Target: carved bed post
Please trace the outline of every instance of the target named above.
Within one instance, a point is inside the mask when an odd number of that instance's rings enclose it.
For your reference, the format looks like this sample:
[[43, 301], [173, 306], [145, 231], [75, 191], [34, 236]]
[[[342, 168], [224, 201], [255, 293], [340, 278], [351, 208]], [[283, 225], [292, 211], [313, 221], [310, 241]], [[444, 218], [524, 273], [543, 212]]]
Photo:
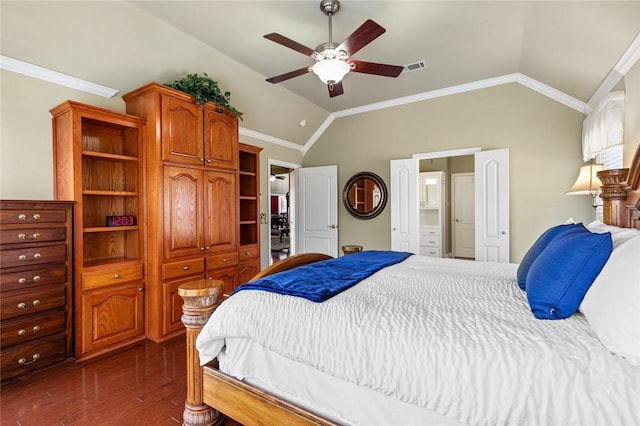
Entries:
[[223, 288], [223, 282], [219, 280], [199, 280], [186, 283], [179, 287], [178, 292], [183, 299], [183, 314], [181, 319], [186, 328], [187, 387], [187, 394], [183, 416], [183, 425], [187, 426], [214, 425], [222, 425], [223, 417], [219, 412], [203, 403], [203, 369], [200, 365], [198, 352], [195, 346], [196, 339], [204, 325], [219, 303]]
[[603, 201], [603, 222], [611, 225], [623, 227], [629, 226], [626, 222], [626, 210], [625, 208], [627, 196], [626, 185], [623, 184], [628, 176], [629, 169], [618, 169], [604, 170], [597, 173], [598, 178], [603, 182], [600, 196]]

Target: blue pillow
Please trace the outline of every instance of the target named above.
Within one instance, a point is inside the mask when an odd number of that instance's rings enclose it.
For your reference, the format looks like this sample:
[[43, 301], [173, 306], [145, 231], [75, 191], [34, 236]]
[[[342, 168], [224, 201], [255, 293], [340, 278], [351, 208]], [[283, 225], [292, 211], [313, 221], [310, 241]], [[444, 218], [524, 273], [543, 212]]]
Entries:
[[525, 290], [526, 286], [526, 277], [533, 263], [547, 246], [553, 239], [568, 232], [582, 231], [589, 232], [581, 223], [576, 224], [564, 224], [555, 226], [545, 231], [534, 243], [524, 256], [517, 270], [517, 283], [522, 290]]
[[558, 236], [552, 240], [533, 263], [527, 276], [526, 287], [528, 302], [535, 317], [539, 319], [561, 319], [569, 317], [576, 312], [585, 294], [606, 263], [611, 253], [613, 246], [610, 233], [571, 232]]

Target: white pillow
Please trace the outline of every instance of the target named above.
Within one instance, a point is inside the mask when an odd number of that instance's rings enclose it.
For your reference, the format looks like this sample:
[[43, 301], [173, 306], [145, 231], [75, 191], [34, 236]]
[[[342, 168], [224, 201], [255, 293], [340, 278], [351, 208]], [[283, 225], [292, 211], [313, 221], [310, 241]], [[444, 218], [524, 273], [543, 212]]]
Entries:
[[632, 363], [640, 365], [640, 230], [621, 228], [594, 222], [586, 227], [593, 232], [611, 232], [614, 247], [610, 257], [600, 273], [587, 292], [580, 306], [580, 310], [585, 316], [596, 334], [605, 347], [614, 353], [629, 359]]
[[612, 237], [613, 246], [614, 248], [621, 243], [635, 237], [640, 236], [640, 230], [632, 228], [621, 228], [616, 226], [608, 225], [596, 220], [588, 224], [586, 227], [589, 231], [596, 233], [603, 233], [610, 232]]

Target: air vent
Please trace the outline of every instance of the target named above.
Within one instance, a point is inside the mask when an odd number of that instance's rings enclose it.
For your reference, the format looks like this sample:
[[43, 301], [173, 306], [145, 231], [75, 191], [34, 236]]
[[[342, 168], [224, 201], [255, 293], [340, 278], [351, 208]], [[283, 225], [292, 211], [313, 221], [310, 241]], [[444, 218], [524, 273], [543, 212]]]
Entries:
[[404, 72], [411, 72], [426, 68], [427, 66], [424, 60], [422, 60], [417, 62], [405, 65], [404, 66]]

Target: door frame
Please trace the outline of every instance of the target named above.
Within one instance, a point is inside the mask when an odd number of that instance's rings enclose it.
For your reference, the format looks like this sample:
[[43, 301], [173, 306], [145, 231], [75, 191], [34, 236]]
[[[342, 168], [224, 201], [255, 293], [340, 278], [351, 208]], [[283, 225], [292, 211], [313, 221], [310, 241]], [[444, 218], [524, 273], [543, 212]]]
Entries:
[[265, 223], [268, 225], [267, 254], [266, 263], [261, 263], [267, 265], [267, 266], [271, 264], [271, 206], [271, 184], [269, 179], [272, 165], [283, 167], [290, 169], [289, 176], [289, 205], [290, 209], [289, 214], [289, 220], [290, 224], [289, 231], [290, 245], [289, 254], [290, 256], [296, 253], [296, 246], [295, 242], [296, 228], [295, 216], [296, 186], [294, 177], [292, 175], [292, 171], [301, 167], [301, 165], [267, 157], [267, 174], [266, 178], [267, 186], [267, 202], [262, 204], [263, 206], [267, 206], [268, 210], [266, 213], [264, 211], [260, 212], [266, 214], [266, 219]]
[[[457, 149], [455, 150], [439, 151], [430, 152], [413, 154], [411, 158], [418, 162], [423, 159], [431, 159], [447, 157], [452, 157], [466, 155], [474, 155], [474, 164], [476, 154], [482, 152], [488, 152], [493, 150], [488, 150], [484, 151], [479, 147], [471, 147], [473, 148]], [[476, 253], [479, 246], [477, 236], [476, 238]], [[477, 170], [473, 170], [476, 175], [476, 182], [478, 181]], [[476, 220], [476, 233], [478, 232], [478, 228], [477, 217]], [[475, 208], [477, 211], [478, 205], [477, 200]], [[418, 233], [420, 229], [416, 229], [415, 232]], [[478, 260], [477, 253], [476, 255], [476, 260]], [[418, 208], [417, 203], [415, 208]], [[508, 201], [508, 205], [511, 203]], [[506, 235], [509, 235], [508, 231]], [[416, 180], [418, 177], [416, 175]], [[507, 197], [509, 195], [507, 192]]]

